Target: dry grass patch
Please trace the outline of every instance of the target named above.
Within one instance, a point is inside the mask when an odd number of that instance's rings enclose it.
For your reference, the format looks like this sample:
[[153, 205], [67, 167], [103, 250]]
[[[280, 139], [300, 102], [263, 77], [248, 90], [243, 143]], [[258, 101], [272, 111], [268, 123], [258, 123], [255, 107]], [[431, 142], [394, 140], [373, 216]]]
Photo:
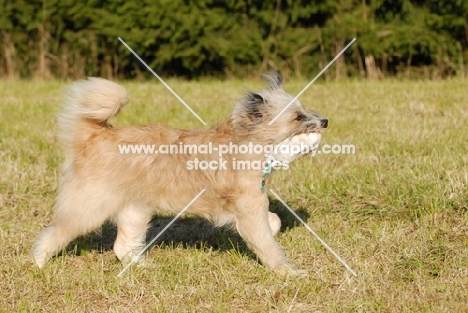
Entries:
[[[278, 172], [271, 187], [333, 248], [345, 259], [359, 275], [353, 278], [272, 196], [271, 209], [279, 213], [284, 225], [278, 239], [293, 263], [311, 272], [308, 278], [279, 278], [258, 264], [255, 257], [237, 235], [225, 230], [213, 229], [204, 221], [191, 217], [180, 219], [148, 253], [157, 265], [151, 268], [133, 268], [120, 279], [116, 277], [121, 267], [111, 250], [115, 232], [114, 226], [106, 225], [98, 232], [74, 241], [64, 253], [50, 262], [43, 271], [33, 265], [30, 255], [31, 244], [38, 232], [50, 222], [57, 183], [58, 167], [61, 159], [55, 137], [56, 113], [59, 107], [61, 82], [0, 82], [1, 105], [0, 128], [0, 300], [2, 311], [156, 312], [463, 312], [468, 302], [468, 144], [468, 95], [465, 80], [357, 82], [353, 81], [313, 85], [301, 98], [306, 107], [315, 109], [330, 120], [329, 128], [323, 135], [323, 144], [355, 144], [355, 155], [319, 155], [298, 160], [289, 170]], [[161, 123], [172, 127], [193, 128], [202, 125], [159, 83], [125, 83], [132, 101], [114, 122], [116, 126], [146, 123]], [[171, 85], [210, 126], [228, 115], [242, 90], [261, 88], [261, 81], [195, 82], [169, 81]], [[306, 82], [285, 83], [290, 93], [298, 93]], [[152, 235], [170, 220], [167, 216], [153, 223]]]

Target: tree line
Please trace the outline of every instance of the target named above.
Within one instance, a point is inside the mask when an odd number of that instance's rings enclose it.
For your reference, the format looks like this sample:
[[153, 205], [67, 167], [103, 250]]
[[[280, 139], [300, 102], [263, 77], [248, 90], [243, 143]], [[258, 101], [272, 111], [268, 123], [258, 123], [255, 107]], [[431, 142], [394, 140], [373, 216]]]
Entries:
[[151, 75], [117, 38], [120, 37], [157, 72], [165, 76], [195, 78], [207, 76], [224, 77], [242, 77], [277, 68], [286, 76], [311, 77], [323, 67], [354, 38], [358, 39], [336, 62], [333, 68], [324, 74], [325, 78], [340, 78], [354, 76], [372, 78], [397, 77], [437, 78], [457, 75], [468, 76], [468, 0], [297, 0], [276, 0], [272, 1], [250, 0], [155, 0], [89, 0], [85, 1], [61, 0], [0, 0], [0, 78], [75, 78], [90, 76], [125, 79], [146, 79]]

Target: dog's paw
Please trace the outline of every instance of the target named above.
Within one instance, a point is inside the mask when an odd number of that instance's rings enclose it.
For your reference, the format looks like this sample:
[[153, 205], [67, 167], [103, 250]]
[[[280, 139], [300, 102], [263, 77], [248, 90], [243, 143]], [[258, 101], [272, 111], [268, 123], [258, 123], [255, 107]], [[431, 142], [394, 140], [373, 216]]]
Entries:
[[147, 256], [134, 257], [132, 258], [129, 254], [122, 258], [121, 262], [124, 267], [128, 265], [130, 262], [134, 266], [138, 267], [139, 268], [156, 268], [159, 264], [153, 260], [146, 257]]
[[142, 257], [136, 262], [136, 266], [140, 268], [147, 268], [151, 269], [155, 268], [160, 265], [155, 261], [146, 257]]
[[277, 274], [282, 277], [289, 276], [303, 277], [307, 277], [309, 273], [308, 272], [307, 270], [301, 270], [295, 269], [292, 265], [286, 264], [288, 265], [281, 265], [275, 268], [274, 271]]
[[309, 276], [309, 272], [306, 270], [300, 270], [295, 269], [291, 270], [288, 274], [292, 276], [299, 277], [307, 277]]

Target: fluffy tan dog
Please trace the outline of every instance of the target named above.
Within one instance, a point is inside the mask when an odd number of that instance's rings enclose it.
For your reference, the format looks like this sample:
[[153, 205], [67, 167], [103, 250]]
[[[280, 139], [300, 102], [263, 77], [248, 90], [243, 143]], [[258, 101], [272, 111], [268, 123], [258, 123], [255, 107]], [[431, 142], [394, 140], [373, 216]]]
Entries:
[[[270, 212], [266, 186], [261, 188], [265, 165], [265, 154], [252, 151], [244, 152], [232, 149], [221, 156], [218, 150], [223, 146], [259, 145], [263, 147], [288, 142], [305, 134], [313, 134], [319, 141], [321, 132], [329, 122], [316, 113], [307, 113], [297, 99], [271, 126], [267, 124], [294, 98], [283, 90], [282, 76], [276, 72], [263, 75], [270, 87], [258, 93], [247, 92], [226, 121], [206, 130], [182, 130], [153, 126], [132, 126], [114, 129], [108, 122], [128, 102], [126, 90], [121, 86], [103, 79], [92, 78], [74, 83], [70, 88], [59, 121], [60, 136], [64, 146], [63, 177], [60, 182], [53, 223], [38, 236], [33, 251], [36, 264], [41, 267], [75, 238], [96, 229], [107, 220], [113, 220], [119, 229], [113, 249], [119, 260], [126, 264], [144, 248], [148, 224], [154, 215], [161, 212], [179, 213], [201, 190], [207, 189], [188, 209], [187, 213], [196, 214], [209, 220], [216, 226], [233, 226], [259, 258], [264, 265], [280, 274], [295, 272], [274, 238], [280, 228], [281, 222], [277, 215]], [[169, 153], [140, 153], [122, 152], [121, 146], [153, 145], [157, 148], [171, 146], [194, 145], [201, 146], [209, 143], [213, 148], [211, 152]], [[203, 164], [222, 162], [217, 168], [197, 169], [193, 164]], [[239, 161], [244, 162], [242, 168], [236, 167]], [[262, 170], [258, 168], [258, 164], [263, 164]]]

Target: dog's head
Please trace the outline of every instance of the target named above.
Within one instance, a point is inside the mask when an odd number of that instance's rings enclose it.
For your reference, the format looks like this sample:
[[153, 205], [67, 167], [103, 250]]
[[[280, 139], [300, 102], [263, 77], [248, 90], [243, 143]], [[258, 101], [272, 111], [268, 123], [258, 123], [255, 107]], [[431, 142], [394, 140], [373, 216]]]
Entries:
[[[247, 137], [265, 143], [272, 144], [276, 144], [302, 134], [319, 133], [328, 127], [328, 120], [322, 117], [316, 112], [306, 112], [301, 103], [291, 95], [285, 92], [283, 86], [283, 80], [280, 72], [271, 72], [261, 76], [268, 83], [269, 88], [256, 93], [249, 91], [236, 107], [231, 117], [232, 124], [241, 137]], [[274, 123], [268, 124], [274, 120]]]

